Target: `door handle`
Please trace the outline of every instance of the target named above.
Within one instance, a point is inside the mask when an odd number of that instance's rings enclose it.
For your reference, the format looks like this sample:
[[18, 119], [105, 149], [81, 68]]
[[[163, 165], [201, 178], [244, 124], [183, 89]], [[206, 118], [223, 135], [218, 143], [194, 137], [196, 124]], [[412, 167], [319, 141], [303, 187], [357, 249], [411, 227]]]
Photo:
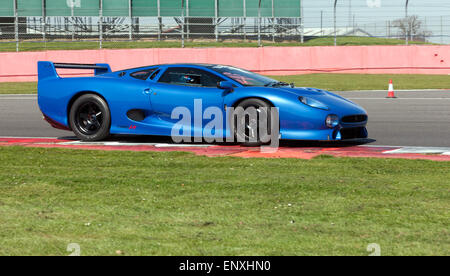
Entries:
[[143, 93], [149, 95], [151, 94], [151, 89], [149, 88], [145, 89], [144, 89]]

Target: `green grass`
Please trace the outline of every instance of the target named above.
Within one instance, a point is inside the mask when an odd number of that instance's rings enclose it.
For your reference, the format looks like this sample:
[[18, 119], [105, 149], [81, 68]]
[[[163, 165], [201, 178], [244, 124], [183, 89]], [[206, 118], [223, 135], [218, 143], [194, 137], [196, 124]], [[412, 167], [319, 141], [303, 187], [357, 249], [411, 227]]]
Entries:
[[248, 159], [224, 157], [211, 158], [176, 152], [167, 153], [149, 152], [115, 152], [9, 147], [0, 147], [0, 255], [68, 255], [66, 248], [69, 243], [79, 243], [82, 255], [115, 255], [118, 249], [126, 255], [368, 255], [367, 244], [379, 243], [382, 255], [450, 255], [450, 192], [449, 188], [450, 166], [448, 162], [384, 159], [369, 159], [320, 157], [309, 161], [292, 159]]
[[298, 86], [307, 87], [314, 87], [334, 91], [370, 90], [386, 90], [387, 92], [389, 80], [392, 79], [396, 90], [409, 89], [450, 89], [450, 76], [446, 75], [416, 75], [408, 74], [404, 75], [400, 74], [326, 74], [308, 74], [306, 75], [282, 76], [273, 76], [273, 78], [290, 83], [293, 82]]
[[1, 83], [0, 81], [0, 94], [36, 94], [37, 92], [37, 83], [35, 82], [21, 82]]
[[[272, 76], [273, 78], [290, 83], [294, 82], [296, 86], [305, 87], [312, 87], [335, 91], [366, 90], [387, 90], [389, 80], [393, 79], [396, 90], [403, 89], [450, 89], [450, 76], [444, 75], [383, 75], [361, 74], [308, 74], [306, 75], [280, 76]], [[27, 82], [25, 83], [0, 83], [0, 94], [33, 94], [37, 93], [36, 82]]]
[[[42, 43], [37, 41], [24, 41], [19, 44], [19, 51], [61, 50], [99, 49], [99, 43], [87, 41], [63, 41]], [[181, 40], [176, 41], [119, 41], [111, 42], [105, 41], [102, 46], [105, 49], [121, 49], [144, 48], [177, 48], [181, 47]], [[405, 44], [404, 40], [367, 37], [339, 37], [337, 40], [339, 46], [360, 45], [401, 45]], [[212, 40], [210, 41], [187, 41], [184, 47], [259, 47], [256, 41], [245, 42], [227, 41], [216, 42]], [[334, 37], [325, 37], [323, 38], [316, 38], [308, 40], [304, 43], [288, 41], [279, 42], [263, 41], [263, 46], [330, 46], [334, 45]], [[5, 51], [16, 51], [16, 44], [13, 40], [8, 42], [4, 41], [0, 45], [0, 52]], [[418, 42], [413, 41], [409, 44], [428, 44], [430, 43]]]

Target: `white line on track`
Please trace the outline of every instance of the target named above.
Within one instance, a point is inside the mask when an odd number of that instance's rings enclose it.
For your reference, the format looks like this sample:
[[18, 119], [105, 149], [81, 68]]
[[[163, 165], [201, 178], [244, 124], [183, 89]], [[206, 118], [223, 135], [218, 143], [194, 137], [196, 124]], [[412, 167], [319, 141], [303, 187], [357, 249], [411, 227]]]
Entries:
[[[89, 145], [93, 146], [97, 145], [110, 146], [153, 146], [161, 148], [178, 147], [209, 147], [215, 145], [203, 144], [178, 144], [156, 143], [135, 143], [115, 141], [97, 142], [84, 142], [76, 140], [76, 141], [67, 142], [63, 142], [57, 143], [63, 145], [84, 145], [88, 146]], [[60, 138], [56, 137], [24, 137], [4, 136], [0, 136], [0, 139], [60, 139]], [[62, 137], [61, 140], [72, 140], [67, 138], [63, 139]]]
[[59, 139], [59, 137], [29, 137], [7, 136], [0, 136], [0, 139]]
[[382, 153], [387, 154], [402, 154], [406, 153], [421, 154], [442, 154], [450, 152], [450, 148], [446, 147], [441, 148], [435, 147], [402, 147], [402, 148], [386, 151]]
[[448, 147], [431, 147], [409, 146], [397, 146], [375, 145], [361, 145], [361, 147], [386, 148], [392, 148], [392, 150], [388, 150], [383, 152], [383, 154], [433, 154], [450, 155], [450, 148]]
[[[411, 89], [409, 90], [395, 90], [396, 94], [398, 92], [402, 93], [409, 92], [450, 92], [450, 90], [448, 89]], [[387, 89], [385, 90], [358, 90], [340, 91], [334, 91], [334, 93], [348, 93], [358, 92], [369, 93], [386, 93], [388, 92]]]
[[209, 147], [213, 145], [203, 144], [178, 144], [156, 143], [138, 143], [122, 142], [118, 141], [104, 142], [90, 142], [75, 141], [71, 142], [64, 142], [59, 144], [64, 145], [93, 145], [114, 146], [154, 146], [159, 148], [180, 147]]
[[78, 141], [75, 141], [71, 142], [62, 142], [59, 144], [64, 145], [94, 145], [113, 146], [140, 146], [145, 145], [152, 146], [150, 145], [155, 145], [158, 143], [135, 143], [119, 142], [115, 141], [107, 142], [86, 142]]
[[5, 100], [36, 100], [37, 98], [28, 97], [30, 98], [24, 97], [0, 97], [0, 101]]
[[394, 101], [401, 100], [450, 100], [450, 98], [392, 98], [394, 99], [388, 98], [365, 98], [361, 97], [363, 98], [348, 98], [346, 99], [353, 100], [390, 100]]
[[435, 147], [429, 146], [431, 147], [419, 146], [408, 146], [390, 145], [361, 145], [361, 147], [378, 147], [395, 148], [404, 148], [421, 149], [425, 149], [423, 148], [430, 149], [446, 149], [449, 151], [450, 151], [450, 147]]
[[168, 147], [166, 148], [175, 147], [210, 147], [215, 145], [201, 144], [158, 144], [154, 147], [163, 148]]
[[[376, 145], [361, 145], [358, 147], [389, 148], [393, 149], [382, 152], [385, 154], [404, 154], [408, 153], [421, 154], [433, 154], [450, 155], [450, 147], [431, 147], [409, 146], [398, 146]], [[62, 142], [58, 144], [65, 145], [89, 145], [118, 146], [154, 146], [158, 148], [195, 147], [210, 147], [215, 145], [201, 144], [178, 144], [156, 143], [135, 143], [115, 141], [99, 142], [84, 142], [75, 140], [77, 141], [66, 142]], [[56, 137], [24, 137], [4, 136], [0, 136], [0, 139], [59, 139]]]

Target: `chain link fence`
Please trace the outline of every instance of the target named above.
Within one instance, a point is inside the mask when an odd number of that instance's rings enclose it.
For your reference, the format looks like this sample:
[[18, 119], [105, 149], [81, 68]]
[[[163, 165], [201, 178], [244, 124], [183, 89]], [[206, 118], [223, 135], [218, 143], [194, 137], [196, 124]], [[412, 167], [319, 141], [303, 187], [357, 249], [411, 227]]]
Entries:
[[[411, 43], [429, 42], [445, 44], [450, 43], [450, 5], [429, 7], [424, 3], [412, 7], [412, 11], [408, 13], [406, 1], [397, 1], [389, 6], [393, 8], [391, 14], [367, 13], [361, 12], [371, 3], [375, 5], [382, 0], [362, 0], [352, 6], [352, 0], [326, 1], [327, 5], [317, 5], [319, 1], [279, 0], [89, 0], [0, 0], [0, 51], [21, 51], [55, 49], [145, 48], [150, 47], [183, 47], [190, 43], [199, 46], [217, 46], [225, 42], [256, 45], [275, 43], [293, 43], [313, 45], [314, 39], [322, 38], [336, 45], [358, 44], [357, 39], [384, 38], [403, 40], [406, 44]], [[414, 13], [425, 7], [433, 12], [428, 15], [418, 16]], [[403, 42], [393, 41], [384, 43], [399, 44]], [[373, 42], [383, 44], [383, 41]]]
[[[304, 34], [306, 38], [326, 36], [337, 37], [339, 45], [339, 38], [352, 37], [360, 37], [381, 38], [403, 40], [405, 44], [425, 42], [439, 44], [450, 44], [450, 2], [445, 0], [430, 0], [426, 1], [404, 0], [389, 1], [385, 0], [333, 0], [327, 1], [327, 6], [319, 5], [320, 0], [308, 5], [304, 5], [305, 23]], [[346, 40], [344, 38], [343, 43], [344, 45]]]

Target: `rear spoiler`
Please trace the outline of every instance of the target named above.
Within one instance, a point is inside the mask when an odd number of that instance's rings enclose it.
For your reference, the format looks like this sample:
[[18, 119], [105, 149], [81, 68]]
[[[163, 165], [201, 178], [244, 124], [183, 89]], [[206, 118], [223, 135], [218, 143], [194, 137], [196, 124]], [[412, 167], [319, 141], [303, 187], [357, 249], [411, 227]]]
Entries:
[[66, 63], [55, 63], [47, 61], [38, 61], [38, 80], [50, 78], [60, 78], [56, 70], [57, 68], [64, 69], [81, 69], [94, 70], [94, 74], [97, 75], [103, 74], [111, 72], [111, 67], [107, 64], [88, 64]]

